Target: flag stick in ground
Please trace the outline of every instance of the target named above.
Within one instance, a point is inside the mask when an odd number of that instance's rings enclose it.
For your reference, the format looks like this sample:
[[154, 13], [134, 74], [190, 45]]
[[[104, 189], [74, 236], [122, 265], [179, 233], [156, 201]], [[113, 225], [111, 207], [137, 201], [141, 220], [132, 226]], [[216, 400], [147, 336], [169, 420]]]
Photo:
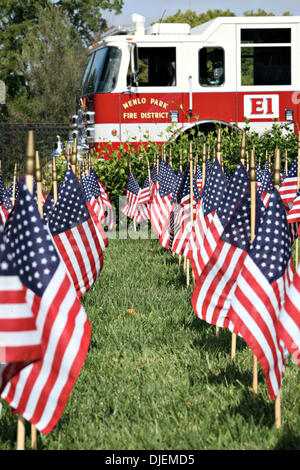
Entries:
[[[275, 150], [274, 171], [274, 187], [278, 190], [279, 190], [280, 180], [280, 170], [281, 166], [280, 155], [280, 151], [278, 147], [277, 146]], [[281, 426], [281, 416], [280, 397], [280, 389], [275, 400], [275, 425], [278, 430]], [[298, 182], [299, 180], [299, 144], [298, 146]]]
[[13, 185], [12, 199], [12, 203], [14, 206], [15, 200], [16, 187], [17, 173], [17, 164], [15, 164], [14, 167]]
[[72, 150], [70, 164], [71, 162], [71, 167], [74, 174], [75, 176], [76, 172], [77, 154], [77, 138], [75, 138]]
[[[180, 150], [180, 157], [179, 164], [179, 168], [182, 174], [183, 165], [182, 167], [182, 150]], [[180, 267], [182, 256], [182, 255], [179, 255], [179, 265]]]
[[[31, 129], [28, 133], [27, 145], [26, 156], [26, 163], [25, 176], [26, 184], [30, 193], [33, 194], [33, 184], [34, 162], [35, 155], [34, 148], [34, 133]], [[18, 416], [17, 433], [17, 450], [25, 450], [25, 419], [20, 415]]]
[[57, 201], [58, 192], [57, 187], [57, 177], [56, 164], [56, 160], [54, 156], [52, 158], [52, 172], [53, 190], [53, 204], [55, 205]]
[[[241, 149], [241, 153], [240, 160], [244, 167], [245, 165], [246, 139], [246, 135], [244, 132], [242, 136]], [[231, 360], [234, 360], [236, 353], [236, 333], [232, 333], [231, 348]]]
[[[300, 134], [298, 134], [298, 150], [297, 173], [297, 193], [300, 185]], [[299, 261], [299, 240], [297, 236], [295, 243], [295, 265], [296, 269], [297, 269]], [[275, 173], [274, 176], [275, 178]]]
[[[43, 212], [42, 191], [42, 180], [40, 162], [39, 153], [37, 150], [35, 153], [35, 175], [37, 186], [37, 196], [39, 215], [40, 213], [41, 219], [43, 216]], [[31, 448], [34, 450], [38, 449], [37, 448], [37, 429], [35, 425], [31, 424]]]
[[[222, 161], [221, 154], [221, 128], [218, 129], [217, 140], [217, 149], [216, 154], [218, 161], [221, 166], [222, 170], [224, 170], [224, 168], [222, 166], [221, 159]], [[218, 337], [220, 328], [219, 326], [216, 326], [216, 334]]]
[[[255, 150], [256, 149], [252, 148], [250, 160], [250, 180], [251, 202], [251, 214], [250, 218], [251, 236], [251, 243], [253, 243], [255, 236], [255, 226], [256, 204], [256, 178], [255, 155]], [[258, 390], [258, 369], [257, 358], [253, 353], [253, 383], [252, 381], [254, 395], [256, 395]]]
[[206, 145], [207, 144], [203, 143], [202, 164], [202, 190], [203, 190], [205, 182], [206, 174], [206, 157], [207, 159], [206, 150]]
[[39, 153], [37, 150], [35, 153], [35, 174], [37, 186], [37, 191], [38, 209], [41, 216], [42, 218], [43, 216], [43, 211], [42, 192], [42, 182], [41, 171]]
[[[192, 143], [190, 143], [189, 157], [190, 175], [190, 218], [191, 226], [193, 223], [193, 162], [192, 147]], [[190, 263], [188, 258], [185, 258], [186, 262], [186, 282], [187, 286], [189, 286], [190, 280], [190, 270], [189, 265]]]

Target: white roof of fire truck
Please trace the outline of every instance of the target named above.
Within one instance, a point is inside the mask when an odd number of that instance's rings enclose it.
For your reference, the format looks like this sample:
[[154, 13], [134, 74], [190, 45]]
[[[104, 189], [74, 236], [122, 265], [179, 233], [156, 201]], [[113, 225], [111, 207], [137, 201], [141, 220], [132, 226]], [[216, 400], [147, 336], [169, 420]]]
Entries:
[[269, 25], [300, 24], [300, 16], [270, 16], [240, 17], [235, 16], [229, 17], [218, 17], [193, 28], [185, 23], [156, 23], [147, 28], [145, 26], [145, 19], [142, 15], [133, 14], [132, 18], [136, 25], [126, 26], [119, 26], [108, 31], [103, 35], [101, 40], [88, 48], [89, 52], [100, 47], [105, 43], [110, 42], [117, 42], [127, 40], [139, 40], [155, 42], [160, 42], [163, 40], [174, 40], [190, 42], [199, 41], [208, 41], [210, 36], [222, 25], [241, 25], [245, 24], [250, 25]]

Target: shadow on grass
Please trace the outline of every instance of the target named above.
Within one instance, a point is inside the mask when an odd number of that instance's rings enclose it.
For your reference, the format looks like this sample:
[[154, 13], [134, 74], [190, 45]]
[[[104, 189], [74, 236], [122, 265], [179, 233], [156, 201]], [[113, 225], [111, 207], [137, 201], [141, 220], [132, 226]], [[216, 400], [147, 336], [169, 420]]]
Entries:
[[[206, 382], [214, 385], [219, 384], [223, 384], [227, 383], [228, 385], [232, 384], [240, 387], [239, 383], [242, 383], [244, 387], [251, 386], [252, 382], [252, 371], [248, 370], [242, 371], [233, 363], [229, 363], [226, 367], [221, 369], [218, 373], [210, 372], [206, 373]], [[226, 382], [225, 380], [226, 377]]]
[[287, 426], [285, 426], [282, 431], [279, 439], [274, 448], [274, 450], [299, 450], [300, 448], [300, 434], [298, 433], [295, 434], [295, 430], [291, 429]]
[[[229, 330], [224, 328], [220, 328], [217, 336], [216, 326], [206, 323], [205, 321], [195, 317], [189, 326], [192, 329], [198, 330], [199, 332], [203, 333], [204, 327], [207, 330], [205, 340], [203, 339], [203, 335], [194, 341], [195, 347], [203, 347], [205, 342], [205, 347], [207, 347], [214, 352], [219, 351], [228, 351], [229, 356], [231, 351], [232, 334]], [[236, 352], [243, 350], [248, 347], [244, 340], [238, 336], [236, 338]]]
[[259, 395], [255, 396], [253, 395], [252, 391], [244, 389], [243, 394], [238, 404], [234, 406], [230, 406], [228, 410], [231, 415], [239, 415], [243, 417], [247, 422], [252, 419], [255, 425], [262, 425], [267, 427], [271, 429], [274, 425], [275, 416], [274, 415], [274, 402], [272, 402]]

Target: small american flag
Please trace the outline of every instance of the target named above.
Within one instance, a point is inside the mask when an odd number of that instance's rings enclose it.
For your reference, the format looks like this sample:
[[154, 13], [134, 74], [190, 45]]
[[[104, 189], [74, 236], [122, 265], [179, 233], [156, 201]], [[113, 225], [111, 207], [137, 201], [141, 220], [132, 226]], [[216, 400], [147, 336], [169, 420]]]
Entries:
[[73, 285], [57, 252], [51, 236], [41, 218], [39, 214], [35, 200], [28, 191], [24, 180], [21, 185], [12, 227], [12, 238], [10, 244], [13, 264], [21, 281], [26, 287], [26, 300], [35, 318], [41, 340], [42, 358], [24, 368], [9, 381], [2, 392], [1, 396], [11, 407], [45, 434], [49, 433], [57, 423], [64, 409], [70, 393], [84, 362], [90, 342], [91, 328], [85, 312], [77, 296]]
[[265, 374], [270, 398], [274, 399], [278, 394], [284, 373], [287, 351], [276, 332], [276, 324], [286, 297], [286, 291], [292, 281], [294, 271], [291, 254], [290, 238], [285, 210], [278, 192], [275, 188], [265, 214], [263, 221], [258, 228], [257, 234], [245, 259], [243, 268], [239, 274], [233, 300], [227, 316], [229, 329], [242, 336], [258, 360]]
[[300, 266], [295, 273], [291, 284], [287, 290], [285, 301], [276, 324], [276, 331], [278, 336], [283, 342], [293, 357], [299, 368], [300, 366]]
[[131, 172], [130, 173], [127, 183], [126, 190], [126, 198], [127, 202], [126, 204], [121, 210], [126, 216], [130, 218], [135, 219], [138, 214], [137, 209], [138, 201], [141, 188]]
[[3, 229], [0, 226], [0, 334], [0, 393], [10, 379], [22, 369], [32, 362], [42, 357], [41, 341], [41, 337], [36, 325], [36, 319], [27, 300], [27, 294], [28, 288], [22, 283], [12, 262], [12, 255], [10, 251], [10, 246], [6, 242]]
[[101, 196], [100, 188], [97, 180], [90, 175], [84, 175], [81, 179], [83, 188], [86, 198], [86, 204], [95, 226], [97, 231], [99, 241], [102, 251], [106, 249], [108, 245], [108, 239], [103, 228], [102, 223], [104, 219], [105, 215], [102, 201]]
[[[192, 302], [196, 315], [209, 323], [223, 327], [227, 327], [226, 318], [231, 302], [235, 288], [238, 275], [242, 268], [247, 252], [249, 251], [251, 238], [251, 227], [250, 223], [251, 211], [251, 198], [248, 179], [248, 190], [244, 193], [243, 188], [236, 190], [226, 201], [230, 203], [227, 207], [228, 213], [222, 210], [225, 204], [220, 206], [220, 222], [224, 226], [224, 230], [220, 236], [213, 253], [197, 279], [193, 295]], [[256, 216], [257, 220], [261, 221], [264, 210], [263, 204], [258, 199], [256, 207]], [[236, 201], [233, 200], [235, 194], [238, 196]]]
[[173, 205], [171, 202], [173, 189], [176, 183], [176, 175], [173, 169], [169, 165], [163, 172], [164, 178], [151, 202], [150, 207], [150, 219], [153, 230], [155, 234], [159, 237], [161, 236], [163, 227], [167, 225]]
[[103, 252], [99, 241], [99, 237], [85, 202], [85, 196], [77, 179], [71, 169], [67, 169], [63, 180], [60, 186], [56, 205], [54, 207], [49, 220], [49, 227], [55, 243], [58, 250], [74, 283], [75, 289], [80, 297], [92, 286], [99, 275], [103, 265]]
[[197, 210], [197, 205], [201, 198], [198, 189], [196, 182], [196, 177], [193, 173], [193, 198], [191, 200], [190, 185], [190, 167], [188, 166], [183, 176], [180, 187], [178, 191], [176, 202], [179, 204], [180, 208], [178, 215], [173, 223], [180, 226], [180, 230], [176, 231], [173, 242], [172, 251], [178, 254], [182, 255], [185, 249], [189, 242], [191, 235], [192, 231], [191, 210], [191, 201], [193, 200], [193, 220]]
[[216, 211], [222, 200], [225, 189], [228, 185], [228, 181], [219, 163], [217, 157], [206, 180], [202, 193], [201, 203], [198, 206], [194, 223], [192, 235], [190, 238], [190, 243], [187, 248], [186, 256], [189, 257], [196, 280], [203, 268], [210, 258], [215, 248], [220, 235], [219, 230], [223, 231], [223, 226], [218, 223], [218, 219], [212, 224]]
[[284, 178], [280, 186], [279, 191], [280, 194], [283, 202], [286, 207], [287, 205], [289, 209], [290, 208], [289, 204], [292, 204], [296, 196], [298, 188], [297, 187], [298, 160], [298, 156], [294, 161], [292, 166], [288, 172], [287, 176]]

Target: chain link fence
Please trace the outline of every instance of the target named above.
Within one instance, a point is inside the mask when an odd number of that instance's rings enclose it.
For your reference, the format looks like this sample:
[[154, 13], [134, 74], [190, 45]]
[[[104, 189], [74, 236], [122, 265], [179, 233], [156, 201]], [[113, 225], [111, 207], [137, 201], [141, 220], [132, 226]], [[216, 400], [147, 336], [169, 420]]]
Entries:
[[49, 163], [51, 154], [56, 147], [56, 143], [59, 135], [61, 142], [69, 141], [69, 124], [55, 123], [26, 123], [4, 122], [0, 124], [0, 156], [2, 164], [2, 169], [3, 179], [7, 182], [12, 180], [15, 162], [18, 164], [18, 175], [24, 175], [28, 130], [34, 130], [35, 150], [39, 151], [42, 168]]

